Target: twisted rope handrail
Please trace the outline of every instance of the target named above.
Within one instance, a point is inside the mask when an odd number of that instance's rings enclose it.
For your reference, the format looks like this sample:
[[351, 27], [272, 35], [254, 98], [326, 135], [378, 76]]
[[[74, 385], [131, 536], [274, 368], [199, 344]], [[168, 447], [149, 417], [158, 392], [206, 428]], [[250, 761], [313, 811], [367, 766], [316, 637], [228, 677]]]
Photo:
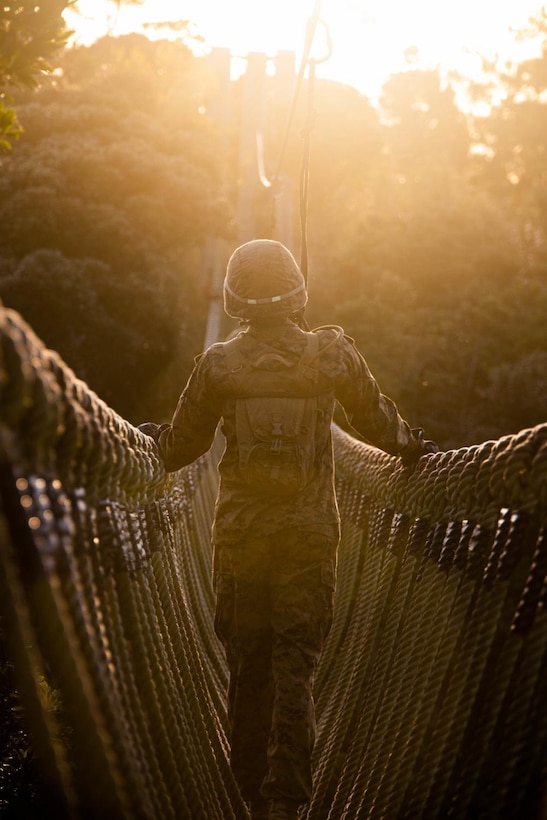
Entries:
[[[229, 769], [225, 710], [226, 666], [213, 631], [209, 531], [217, 485], [214, 452], [174, 476], [164, 473], [153, 444], [91, 392], [13, 311], [0, 311], [0, 529], [3, 618], [33, 736], [57, 816], [187, 818], [248, 817]], [[308, 818], [540, 817], [547, 725], [544, 706], [547, 638], [545, 520], [547, 508], [547, 424], [499, 440], [423, 458], [414, 470], [403, 469], [398, 460], [334, 431], [339, 502], [343, 520], [336, 618], [316, 679], [318, 735], [315, 756], [315, 789]], [[36, 683], [37, 668], [61, 694], [62, 714], [56, 717], [42, 703]]]

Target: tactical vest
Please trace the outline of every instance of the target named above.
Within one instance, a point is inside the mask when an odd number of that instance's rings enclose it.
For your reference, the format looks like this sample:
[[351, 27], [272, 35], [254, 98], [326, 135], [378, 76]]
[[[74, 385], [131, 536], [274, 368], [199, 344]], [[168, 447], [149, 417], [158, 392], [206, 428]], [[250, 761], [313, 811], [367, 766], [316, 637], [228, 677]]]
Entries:
[[242, 355], [238, 338], [225, 345], [225, 355], [230, 374], [230, 394], [235, 400], [235, 424], [239, 465], [242, 478], [253, 492], [278, 496], [290, 496], [301, 492], [313, 479], [316, 469], [316, 456], [322, 444], [317, 441], [318, 397], [328, 392], [328, 388], [320, 386], [316, 361], [319, 351], [319, 336], [308, 332], [305, 351], [295, 363], [294, 357], [273, 349], [247, 358]]

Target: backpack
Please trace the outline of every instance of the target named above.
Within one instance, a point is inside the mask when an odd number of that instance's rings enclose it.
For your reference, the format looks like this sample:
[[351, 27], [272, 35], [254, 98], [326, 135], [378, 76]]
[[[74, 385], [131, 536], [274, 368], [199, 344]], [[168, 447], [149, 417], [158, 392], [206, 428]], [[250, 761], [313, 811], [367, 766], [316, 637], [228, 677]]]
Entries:
[[231, 385], [230, 394], [235, 400], [235, 424], [239, 465], [244, 482], [256, 493], [278, 496], [292, 496], [302, 491], [315, 476], [317, 448], [316, 433], [318, 414], [318, 396], [328, 391], [319, 386], [318, 370], [314, 363], [319, 351], [319, 337], [313, 333], [308, 333], [306, 347], [300, 359], [295, 362], [293, 358], [273, 349], [259, 354], [256, 358], [247, 359], [240, 354], [237, 338], [224, 347], [230, 374]]

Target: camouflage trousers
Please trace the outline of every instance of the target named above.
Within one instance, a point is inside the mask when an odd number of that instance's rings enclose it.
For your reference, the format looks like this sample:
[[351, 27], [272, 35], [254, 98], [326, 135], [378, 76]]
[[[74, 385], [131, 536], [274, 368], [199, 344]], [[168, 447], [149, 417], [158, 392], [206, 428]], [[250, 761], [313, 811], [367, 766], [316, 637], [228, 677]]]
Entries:
[[215, 629], [225, 648], [230, 672], [228, 699], [230, 728], [231, 766], [244, 799], [285, 798], [301, 802], [310, 800], [312, 785], [311, 758], [315, 737], [315, 714], [312, 690], [315, 669], [332, 622], [336, 564], [337, 536], [291, 529], [217, 549], [215, 580], [217, 595]]

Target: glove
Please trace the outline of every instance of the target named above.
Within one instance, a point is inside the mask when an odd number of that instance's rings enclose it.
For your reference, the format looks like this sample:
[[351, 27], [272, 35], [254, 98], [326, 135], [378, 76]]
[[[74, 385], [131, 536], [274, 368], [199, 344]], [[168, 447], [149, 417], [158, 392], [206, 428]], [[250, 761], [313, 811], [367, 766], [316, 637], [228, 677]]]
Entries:
[[152, 438], [156, 441], [158, 435], [160, 431], [160, 425], [151, 422], [147, 422], [139, 425], [138, 430], [142, 433]]
[[404, 467], [409, 467], [415, 464], [421, 455], [438, 453], [440, 451], [438, 445], [433, 441], [423, 439], [423, 428], [415, 428], [411, 430], [412, 438], [406, 447], [399, 453]]

